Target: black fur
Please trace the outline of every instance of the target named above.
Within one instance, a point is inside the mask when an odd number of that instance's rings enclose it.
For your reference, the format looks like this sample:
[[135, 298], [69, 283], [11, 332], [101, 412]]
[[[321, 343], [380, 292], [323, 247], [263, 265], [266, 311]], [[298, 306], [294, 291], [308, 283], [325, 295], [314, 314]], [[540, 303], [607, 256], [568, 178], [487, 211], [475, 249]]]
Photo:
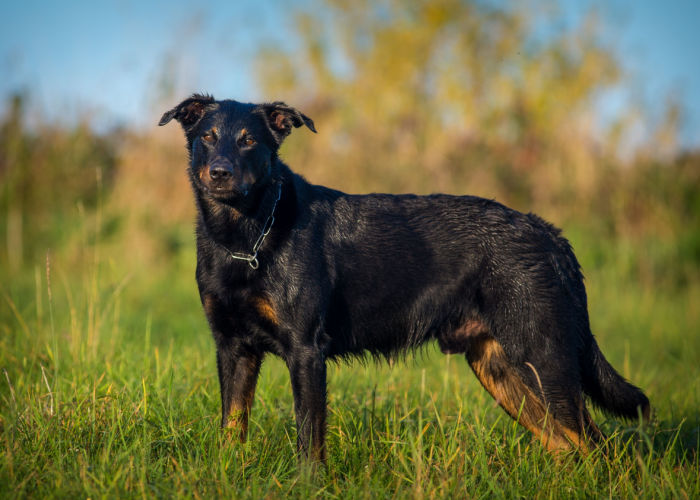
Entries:
[[[326, 360], [366, 355], [390, 357], [436, 339], [444, 352], [464, 353], [482, 382], [512, 416], [522, 397], [539, 404], [557, 423], [542, 440], [551, 449], [566, 447], [566, 441], [584, 449], [586, 442], [601, 438], [580, 397], [585, 391], [598, 406], [623, 417], [637, 417], [638, 408], [648, 417], [649, 402], [640, 390], [624, 381], [605, 360], [590, 331], [585, 290], [579, 264], [560, 231], [533, 214], [522, 214], [493, 201], [471, 196], [353, 195], [311, 184], [290, 170], [277, 156], [279, 146], [293, 128], [305, 125], [315, 133], [313, 120], [283, 103], [249, 104], [194, 95], [163, 115], [160, 126], [176, 118], [185, 129], [190, 157], [190, 176], [197, 206], [197, 284], [216, 344], [222, 403], [222, 426], [237, 426], [244, 440], [257, 375], [265, 353], [282, 357], [289, 368], [294, 396], [299, 452], [325, 458]], [[538, 431], [538, 407], [532, 406], [530, 430]]]

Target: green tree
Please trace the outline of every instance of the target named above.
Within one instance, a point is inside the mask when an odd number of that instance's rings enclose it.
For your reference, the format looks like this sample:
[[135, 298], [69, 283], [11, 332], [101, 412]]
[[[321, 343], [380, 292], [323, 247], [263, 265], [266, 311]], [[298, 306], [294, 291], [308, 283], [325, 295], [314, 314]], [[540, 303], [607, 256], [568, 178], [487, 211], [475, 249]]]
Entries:
[[318, 124], [320, 135], [290, 142], [284, 154], [314, 179], [353, 190], [428, 191], [474, 192], [524, 206], [554, 203], [574, 192], [592, 197], [599, 175], [595, 165], [609, 144], [594, 144], [594, 101], [601, 91], [618, 82], [622, 72], [612, 52], [601, 40], [596, 17], [591, 15], [578, 27], [544, 33], [542, 20], [556, 20], [556, 13], [482, 2], [454, 0], [392, 0], [348, 2], [321, 0], [296, 16], [297, 41], [285, 51], [265, 50], [257, 72], [266, 95], [284, 98], [303, 108]]

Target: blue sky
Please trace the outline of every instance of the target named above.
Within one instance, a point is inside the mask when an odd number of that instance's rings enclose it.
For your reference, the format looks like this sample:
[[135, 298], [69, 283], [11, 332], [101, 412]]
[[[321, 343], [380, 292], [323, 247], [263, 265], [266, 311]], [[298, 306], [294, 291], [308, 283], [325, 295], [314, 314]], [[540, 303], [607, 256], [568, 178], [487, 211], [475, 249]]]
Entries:
[[[178, 81], [177, 95], [197, 90], [242, 100], [271, 99], [276, 96], [260, 96], [256, 89], [251, 65], [256, 49], [262, 44], [289, 44], [293, 21], [287, 2], [246, 0], [199, 3], [183, 1], [138, 2], [130, 0], [44, 2], [25, 0], [3, 5], [3, 26], [0, 37], [0, 101], [13, 92], [24, 91], [31, 95], [32, 108], [44, 119], [70, 121], [87, 113], [98, 126], [106, 128], [120, 124], [130, 126], [153, 126], [163, 103], [153, 104], [163, 84]], [[597, 7], [606, 24], [606, 35], [616, 46], [632, 80], [603, 105], [614, 108], [626, 99], [641, 101], [654, 113], [659, 113], [669, 96], [678, 100], [684, 109], [683, 144], [700, 147], [700, 0], [672, 0], [668, 2], [610, 0], [566, 0], [559, 3], [567, 22], [575, 23], [591, 6]], [[174, 55], [177, 59], [174, 79], [164, 77]]]

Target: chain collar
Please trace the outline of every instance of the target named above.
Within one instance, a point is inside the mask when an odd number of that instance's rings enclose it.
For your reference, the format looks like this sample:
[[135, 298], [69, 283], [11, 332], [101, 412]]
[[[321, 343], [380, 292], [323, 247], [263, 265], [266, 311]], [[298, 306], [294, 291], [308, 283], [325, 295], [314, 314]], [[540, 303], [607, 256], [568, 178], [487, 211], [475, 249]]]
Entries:
[[258, 269], [259, 265], [259, 262], [257, 258], [259, 250], [270, 231], [275, 221], [274, 213], [277, 205], [281, 197], [282, 183], [278, 182], [278, 193], [271, 212], [264, 225], [262, 232], [253, 246], [251, 254], [243, 253], [233, 252], [223, 245], [219, 243], [216, 243], [225, 250], [233, 259], [246, 261], [252, 269]]

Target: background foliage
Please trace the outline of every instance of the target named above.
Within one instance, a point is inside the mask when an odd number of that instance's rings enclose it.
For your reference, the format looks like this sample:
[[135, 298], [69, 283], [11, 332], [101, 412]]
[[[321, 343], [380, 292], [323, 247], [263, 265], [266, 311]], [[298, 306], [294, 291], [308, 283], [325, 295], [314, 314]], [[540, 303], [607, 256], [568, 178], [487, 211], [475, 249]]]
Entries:
[[[630, 128], [647, 117], [645, 109], [625, 109], [610, 120], [597, 115], [600, 94], [627, 78], [613, 49], [602, 40], [595, 15], [576, 28], [544, 33], [540, 27], [556, 14], [456, 0], [425, 1], [317, 2], [297, 14], [298, 35], [285, 50], [262, 48], [257, 72], [263, 95], [295, 105], [314, 119], [320, 134], [295, 132], [282, 150], [284, 160], [311, 181], [349, 191], [468, 193], [496, 199], [520, 210], [536, 212], [560, 226], [572, 242], [586, 273], [593, 328], [606, 355], [622, 373], [646, 389], [656, 410], [656, 423], [644, 430], [597, 416], [615, 443], [613, 455], [553, 461], [529, 436], [502, 416], [469, 373], [464, 360], [428, 351], [399, 367], [343, 365], [330, 369], [330, 459], [329, 470], [315, 475], [294, 461], [292, 402], [283, 364], [267, 361], [254, 407], [250, 444], [231, 446], [217, 429], [218, 395], [213, 349], [198, 301], [194, 279], [193, 206], [185, 174], [186, 156], [180, 131], [176, 127], [94, 133], [88, 121], [74, 128], [48, 123], [27, 127], [26, 96], [14, 96], [0, 126], [0, 348], [0, 493], [5, 496], [76, 495], [367, 496], [697, 496], [700, 429], [700, 308], [700, 151], [680, 151], [675, 144], [680, 110], [671, 105], [647, 143], [627, 144]], [[152, 122], [183, 96], [164, 95]]]

